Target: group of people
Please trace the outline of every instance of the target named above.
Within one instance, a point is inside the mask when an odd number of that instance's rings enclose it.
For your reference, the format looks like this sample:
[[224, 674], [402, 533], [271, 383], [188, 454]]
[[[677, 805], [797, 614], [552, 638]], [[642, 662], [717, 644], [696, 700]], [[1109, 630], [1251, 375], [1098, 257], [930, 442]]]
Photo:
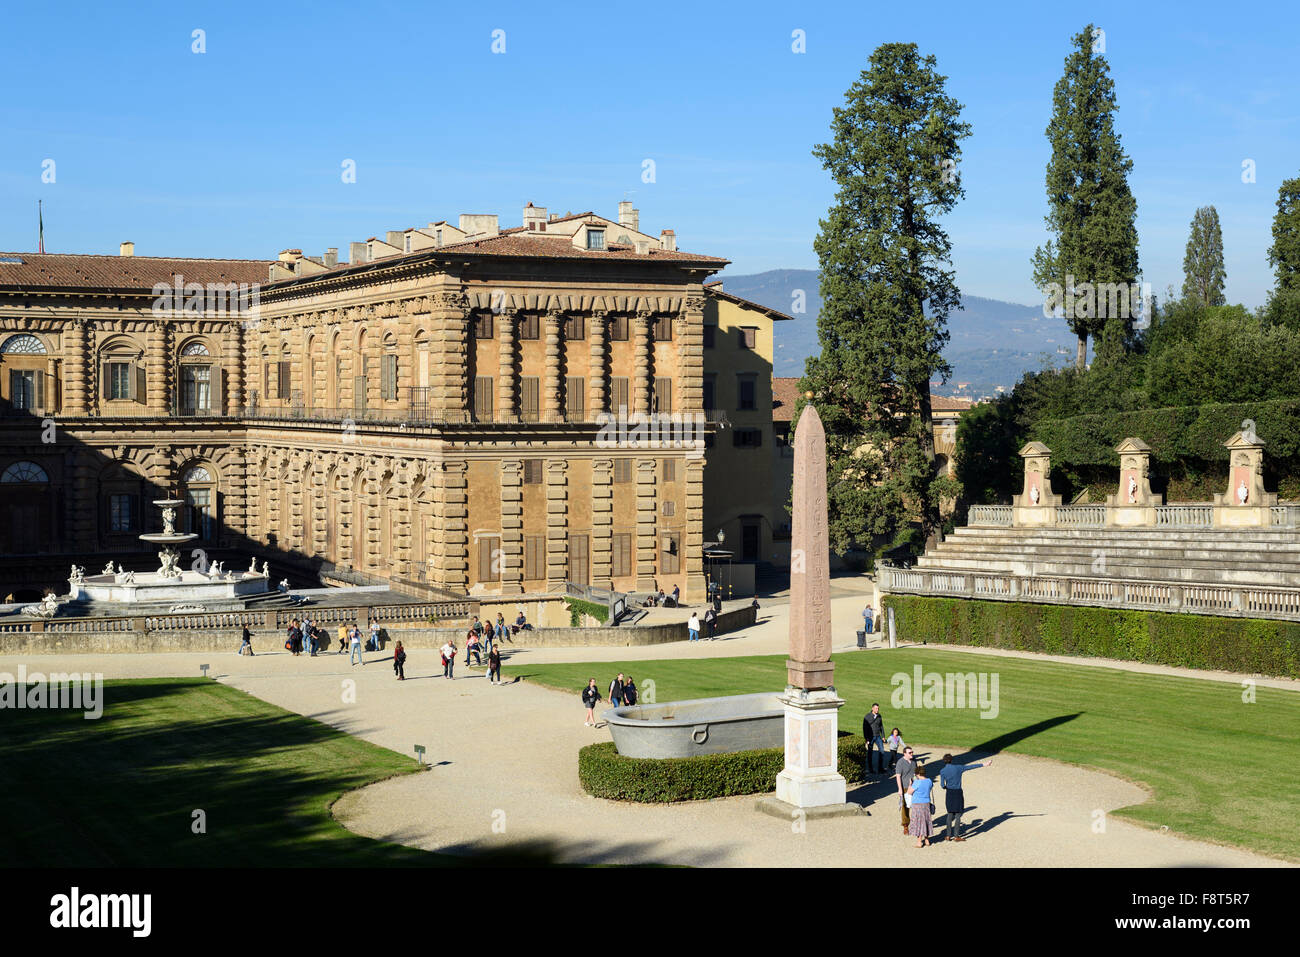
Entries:
[[[501, 685], [501, 657], [499, 643], [494, 643], [492, 630], [487, 630], [485, 639], [487, 650], [486, 658], [489, 684]], [[455, 658], [459, 650], [453, 639], [449, 639], [439, 650], [443, 667], [443, 677], [454, 681], [454, 670]], [[483, 657], [479, 649], [482, 643], [472, 627], [468, 633], [466, 654], [467, 664], [471, 652], [475, 657], [476, 663], [483, 664]]]
[[656, 584], [656, 590], [647, 597], [642, 603], [642, 607], [679, 607], [680, 601], [680, 589], [678, 585], [674, 584], [671, 594], [666, 594], [663, 589]]
[[[638, 689], [631, 675], [626, 676], [621, 672], [611, 681], [608, 691], [610, 705], [615, 708], [635, 705], [638, 700]], [[597, 728], [598, 724], [595, 715], [595, 709], [602, 699], [596, 680], [593, 676], [581, 695], [586, 712], [585, 726]]]
[[[916, 758], [914, 749], [904, 743], [899, 728], [894, 727], [887, 738], [882, 737], [884, 724], [879, 705], [875, 702], [863, 720], [863, 735], [866, 742], [865, 770], [867, 775], [890, 774], [896, 783], [903, 833], [916, 838], [916, 847], [928, 846], [934, 834], [934, 789], [937, 783], [944, 788], [946, 819], [944, 836], [938, 839], [962, 843], [962, 817], [965, 811], [963, 773], [992, 765], [992, 758], [979, 764], [955, 764], [951, 754], [945, 754], [938, 769], [921, 766]], [[885, 756], [886, 745], [890, 755]]]
[[[711, 641], [715, 639], [718, 616], [714, 608], [711, 606], [706, 609], [703, 621], [703, 626], [706, 632], [706, 640]], [[690, 641], [701, 640], [701, 620], [698, 613], [692, 612], [687, 624]]]

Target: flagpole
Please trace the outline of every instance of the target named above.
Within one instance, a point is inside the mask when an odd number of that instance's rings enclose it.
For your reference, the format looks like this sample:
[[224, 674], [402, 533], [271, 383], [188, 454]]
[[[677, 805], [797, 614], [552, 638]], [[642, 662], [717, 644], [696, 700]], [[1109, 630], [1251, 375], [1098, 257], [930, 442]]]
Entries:
[[38, 252], [42, 254], [44, 253], [43, 239], [43, 201], [38, 199], [39, 234], [38, 245]]

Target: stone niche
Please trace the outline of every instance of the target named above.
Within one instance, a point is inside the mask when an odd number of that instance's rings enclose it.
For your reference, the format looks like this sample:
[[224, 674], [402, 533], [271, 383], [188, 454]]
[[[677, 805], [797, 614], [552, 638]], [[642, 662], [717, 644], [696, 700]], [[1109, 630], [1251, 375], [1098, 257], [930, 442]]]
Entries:
[[1052, 493], [1050, 482], [1050, 449], [1042, 443], [1034, 441], [1026, 444], [1019, 453], [1024, 460], [1024, 481], [1022, 493], [1013, 497], [1013, 525], [1050, 525], [1055, 523], [1055, 507], [1062, 505], [1062, 497]]
[[1139, 438], [1127, 437], [1114, 449], [1120, 456], [1119, 490], [1107, 497], [1108, 523], [1123, 526], [1154, 526], [1156, 521], [1155, 507], [1163, 504], [1163, 496], [1152, 493], [1150, 485], [1150, 467], [1151, 449]]
[[1236, 433], [1224, 443], [1230, 456], [1228, 488], [1226, 492], [1216, 494], [1214, 498], [1216, 524], [1226, 527], [1270, 526], [1270, 507], [1277, 503], [1277, 494], [1264, 491], [1263, 480], [1263, 452], [1264, 444], [1251, 428]]

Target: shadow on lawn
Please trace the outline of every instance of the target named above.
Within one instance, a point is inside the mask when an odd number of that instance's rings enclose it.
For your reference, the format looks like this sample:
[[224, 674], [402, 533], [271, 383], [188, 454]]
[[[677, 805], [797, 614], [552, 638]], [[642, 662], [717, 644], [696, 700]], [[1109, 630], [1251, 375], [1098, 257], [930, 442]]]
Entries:
[[[238, 691], [202, 679], [105, 683], [103, 718], [87, 722], [80, 711], [6, 711], [0, 721], [0, 761], [10, 785], [0, 791], [0, 818], [10, 823], [0, 852], [0, 866], [428, 866], [463, 865], [465, 861], [356, 836], [334, 821], [328, 807], [340, 794], [404, 770], [402, 759], [321, 723], [277, 709]], [[509, 845], [495, 850], [486, 863], [553, 864], [543, 848]], [[197, 811], [203, 811], [206, 833], [191, 830]]]

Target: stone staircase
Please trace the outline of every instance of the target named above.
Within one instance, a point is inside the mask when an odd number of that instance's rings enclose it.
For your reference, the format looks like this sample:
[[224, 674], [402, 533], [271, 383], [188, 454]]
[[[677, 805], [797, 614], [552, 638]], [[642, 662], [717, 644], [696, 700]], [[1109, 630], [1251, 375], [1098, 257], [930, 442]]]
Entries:
[[962, 527], [916, 561], [917, 569], [973, 571], [1031, 577], [1094, 578], [1186, 583], [1300, 587], [1300, 531], [1294, 528], [1205, 529], [1146, 528]]

